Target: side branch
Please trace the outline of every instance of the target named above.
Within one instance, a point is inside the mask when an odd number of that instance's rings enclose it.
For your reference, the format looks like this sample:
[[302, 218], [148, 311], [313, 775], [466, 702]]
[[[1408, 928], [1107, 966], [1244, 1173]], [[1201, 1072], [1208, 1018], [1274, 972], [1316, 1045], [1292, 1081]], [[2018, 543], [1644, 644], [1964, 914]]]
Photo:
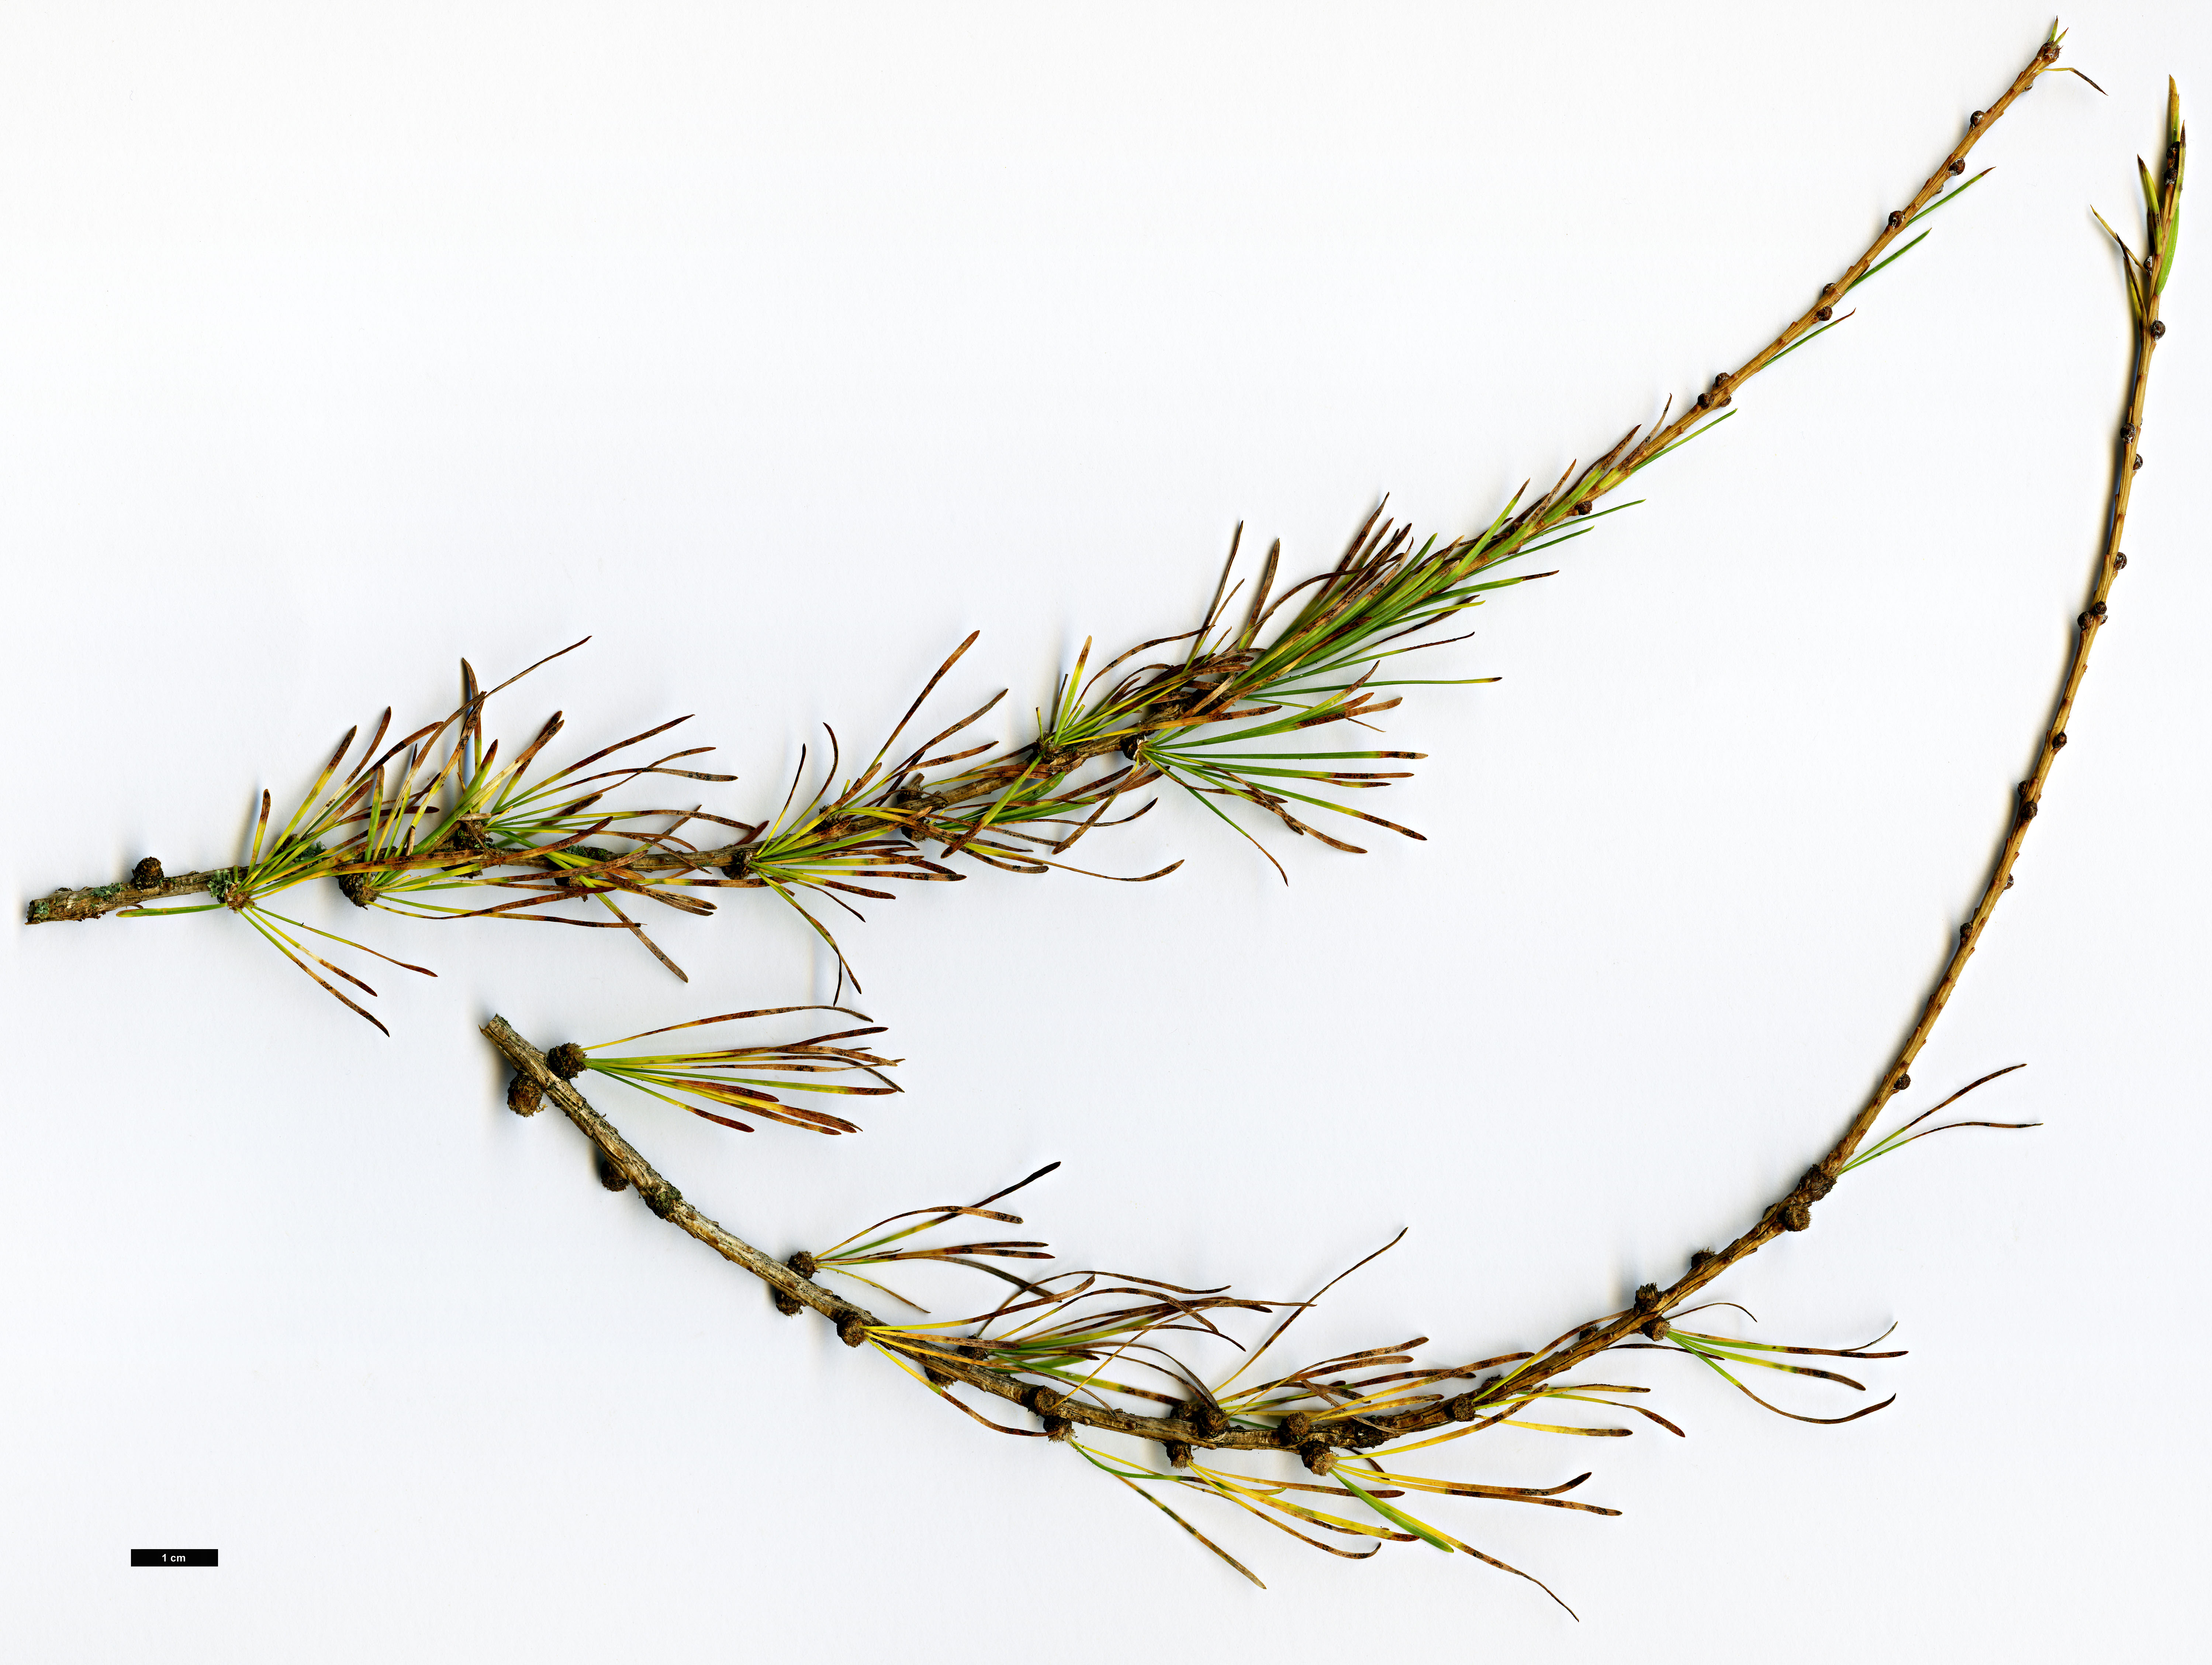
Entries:
[[1882, 263], [1887, 252], [1954, 179], [1964, 174], [1966, 159], [1978, 142], [2039, 77], [2053, 68], [2062, 51], [2057, 40], [2046, 41], [1991, 107], [1973, 113], [1966, 135], [1904, 207], [1889, 214], [1881, 232], [1836, 281], [1823, 287], [1819, 300], [1735, 371], [1722, 373], [1680, 417], [1648, 436], [1614, 466], [1613, 473], [1622, 478], [1678, 442], [1708, 413], [1729, 405], [1734, 390], [1832, 320], [1834, 304]]

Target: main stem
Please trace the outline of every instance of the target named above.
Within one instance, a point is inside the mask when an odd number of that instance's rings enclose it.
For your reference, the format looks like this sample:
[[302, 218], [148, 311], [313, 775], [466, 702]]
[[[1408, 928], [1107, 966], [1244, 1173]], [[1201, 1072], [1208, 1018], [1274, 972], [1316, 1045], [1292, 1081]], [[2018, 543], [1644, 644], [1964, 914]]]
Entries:
[[[1680, 416], [1597, 466], [1603, 470], [1565, 498], [1547, 493], [1516, 527], [1510, 540], [1516, 547], [1580, 514], [1733, 399], [1734, 392], [1828, 320], [1833, 304], [1881, 259], [1913, 220], [1960, 174], [1973, 147], [2060, 55], [2054, 40], [2045, 44], [1989, 109], [1977, 113], [1960, 141], [1905, 207], [1891, 214], [1874, 240], [1807, 310], [1740, 367], [1719, 375]], [[101, 886], [60, 889], [27, 904], [28, 924], [90, 920], [151, 902], [224, 888], [242, 869], [219, 868], [164, 877], [142, 886], [129, 880]], [[736, 862], [748, 845], [738, 843], [695, 852], [650, 851], [633, 853], [623, 864], [637, 874], [720, 869]], [[983, 778], [979, 791], [1022, 773], [1040, 746], [1030, 746]], [[617, 859], [612, 851], [579, 849], [574, 854], [604, 861]], [[738, 876], [723, 882], [739, 887], [757, 886], [759, 881]], [[1498, 559], [1511, 552], [1501, 546]]]
[[[556, 1103], [597, 1147], [605, 1162], [634, 1186], [648, 1208], [754, 1276], [790, 1302], [814, 1310], [833, 1322], [848, 1345], [860, 1346], [883, 1321], [747, 1242], [691, 1205], [570, 1083], [552, 1071], [544, 1053], [496, 1015], [482, 1026], [482, 1032], [521, 1074]], [[1068, 1399], [1055, 1406], [1055, 1412], [1075, 1423], [1152, 1441], [1177, 1441], [1219, 1448], [1277, 1448], [1284, 1442], [1271, 1430], [1234, 1430], [1212, 1436], [1182, 1420], [1138, 1416]], [[1035, 1384], [943, 1354], [930, 1361], [935, 1372], [1012, 1402], [1027, 1404], [1035, 1397]]]

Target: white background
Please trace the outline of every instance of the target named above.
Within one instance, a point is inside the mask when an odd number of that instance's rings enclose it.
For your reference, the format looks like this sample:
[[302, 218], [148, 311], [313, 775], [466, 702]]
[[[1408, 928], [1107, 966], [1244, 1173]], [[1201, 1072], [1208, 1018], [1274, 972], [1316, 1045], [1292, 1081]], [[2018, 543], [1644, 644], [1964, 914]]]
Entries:
[[[252, 798], [299, 791], [339, 732], [391, 703], [404, 724], [443, 711], [463, 653], [490, 676], [591, 632], [590, 647], [501, 698], [494, 729], [517, 738], [564, 708], [570, 753], [695, 711], [699, 738], [744, 777], [709, 807], [759, 812], [825, 720], [870, 746], [945, 650], [985, 633], [945, 692], [951, 711], [1001, 686], [1036, 704], [1084, 638], [1117, 649], [1186, 625], [1232, 528], [1282, 538], [1293, 574], [1332, 559], [1378, 493], [1425, 529], [1488, 521], [1505, 494], [1741, 362], [1857, 251], [2033, 50], [2048, 20], [2027, 6], [8, 7], [0, 40], [0, 537], [9, 570], [4, 677], [7, 907], [148, 853], [174, 870], [232, 860]], [[1443, 1449], [1434, 1472], [1539, 1484], [1591, 1467], [1618, 1520], [1444, 1501], [1439, 1523], [1547, 1579], [1583, 1616], [1501, 1575], [1415, 1544], [1355, 1566], [1202, 1511], [1200, 1519], [1268, 1581], [1254, 1589], [1071, 1455], [948, 1413], [594, 1180], [581, 1138], [556, 1118], [523, 1122], [474, 1026], [493, 1009], [544, 1042], [829, 996], [827, 959], [759, 895], [712, 920], [662, 918], [685, 990], [613, 932], [366, 922], [331, 898], [307, 905], [440, 973], [374, 976], [387, 1041], [221, 915], [7, 932], [1, 1585], [11, 1653], [36, 1660], [1690, 1656], [1747, 1643], [1802, 1659], [2128, 1656], [2178, 1638], [2207, 1477], [2193, 1400], [2203, 1174], [2207, 241], [2184, 238], [2129, 552], [2094, 674], [2018, 887], [1916, 1075], [1912, 1107], [2002, 1064], [2031, 1064], [1974, 1101], [2029, 1135], [1951, 1136], [1859, 1175], [1723, 1288], [1780, 1340], [1847, 1344], [1900, 1320], [1885, 1413], [1839, 1430], [1774, 1418], [1689, 1365], [1629, 1354], [1619, 1366], [1692, 1436], [1599, 1442], [1500, 1432]], [[1502, 674], [1480, 689], [1422, 689], [1389, 720], [1420, 777], [1374, 807], [1429, 835], [1360, 858], [1273, 838], [1290, 887], [1217, 822], [1170, 802], [1088, 858], [1127, 873], [1189, 857], [1145, 888], [984, 874], [921, 887], [843, 931], [909, 1094], [868, 1106], [864, 1137], [749, 1137], [596, 1095], [709, 1213], [778, 1253], [899, 1208], [978, 1195], [1054, 1157], [1029, 1222], [1078, 1264], [1308, 1292], [1403, 1225], [1406, 1241], [1333, 1296], [1304, 1334], [1308, 1357], [1422, 1333], [1445, 1355], [1540, 1340], [1726, 1238], [1832, 1139], [1910, 1021], [1980, 880], [2032, 756], [2094, 551], [2124, 370], [2126, 306], [2087, 208], [2122, 221], [2155, 153], [2166, 74], [2208, 89], [2212, 21], [2199, 8], [2087, 6], [2065, 59], [1976, 154], [1998, 169], [1839, 332], [1760, 379], [1736, 421], [1644, 477], [1646, 504], [1567, 551], [1561, 576], [1505, 595], [1428, 675]], [[216, 1545], [222, 1567], [130, 1570], [133, 1546]], [[1815, 1415], [1864, 1401], [1778, 1377], [1778, 1398]]]

